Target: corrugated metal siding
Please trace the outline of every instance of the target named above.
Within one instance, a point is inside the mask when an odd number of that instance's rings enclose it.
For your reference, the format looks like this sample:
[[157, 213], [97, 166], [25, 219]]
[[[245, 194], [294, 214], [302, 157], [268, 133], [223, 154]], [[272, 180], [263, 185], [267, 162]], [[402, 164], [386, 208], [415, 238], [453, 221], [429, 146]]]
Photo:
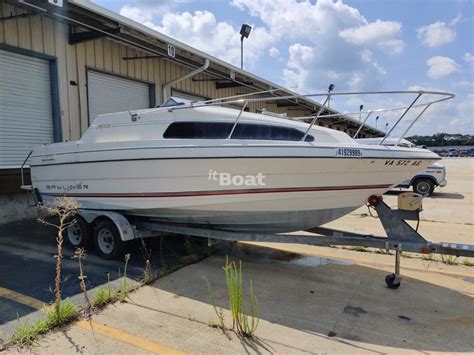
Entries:
[[49, 61], [0, 50], [0, 166], [19, 166], [33, 147], [53, 141], [53, 119]]
[[193, 94], [190, 94], [182, 92], [175, 90], [171, 90], [171, 96], [179, 98], [188, 99], [186, 100], [197, 101], [204, 100], [208, 99], [206, 97]]
[[88, 73], [88, 83], [87, 83], [89, 103], [89, 114], [90, 124], [100, 114], [139, 109], [149, 108], [150, 104], [150, 85], [142, 82], [121, 78], [116, 76], [89, 70]]
[[[87, 99], [86, 74], [86, 67], [107, 71], [137, 79], [156, 83], [156, 104], [162, 103], [162, 85], [182, 75], [191, 69], [160, 58], [150, 59], [124, 60], [123, 57], [145, 56], [145, 53], [105, 38], [78, 44], [72, 46], [68, 44], [68, 26], [52, 19], [47, 16], [34, 16], [29, 18], [0, 21], [0, 43], [5, 43], [17, 47], [57, 57], [61, 115], [61, 126], [64, 140], [70, 140], [79, 139], [89, 125], [89, 115]], [[199, 96], [215, 98], [251, 92], [245, 87], [239, 87], [216, 90], [214, 81], [195, 81], [191, 78], [178, 83], [174, 88]], [[18, 15], [27, 12], [0, 0], [0, 16]], [[287, 113], [290, 117], [295, 115], [286, 108], [274, 107], [266, 107], [270, 110], [279, 113]], [[265, 103], [253, 103], [249, 105], [251, 112], [265, 107]], [[195, 77], [201, 79], [213, 79], [208, 75], [202, 73]]]

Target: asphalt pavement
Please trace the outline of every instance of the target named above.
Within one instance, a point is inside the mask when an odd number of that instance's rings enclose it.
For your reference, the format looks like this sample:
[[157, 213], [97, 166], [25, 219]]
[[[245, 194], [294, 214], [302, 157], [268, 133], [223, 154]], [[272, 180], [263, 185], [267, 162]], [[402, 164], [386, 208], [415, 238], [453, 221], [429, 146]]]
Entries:
[[[30, 315], [35, 318], [35, 314], [42, 303], [47, 304], [54, 300], [53, 290], [54, 286], [56, 245], [55, 241], [56, 231], [54, 227], [46, 226], [34, 220], [27, 220], [5, 224], [0, 224], [0, 340], [6, 338], [12, 332], [18, 319], [26, 315]], [[169, 237], [144, 239], [146, 253], [140, 240], [133, 241], [127, 245], [127, 250], [130, 254], [127, 276], [132, 281], [139, 281], [143, 275], [146, 264], [145, 260], [149, 257], [154, 271], [158, 272], [165, 268], [171, 268], [179, 263], [181, 256], [186, 254], [182, 239]], [[107, 284], [109, 277], [113, 284], [123, 274], [124, 260], [103, 260], [91, 250], [84, 259], [84, 268], [89, 289]], [[73, 250], [66, 247], [63, 250], [62, 280], [62, 298], [75, 297], [80, 300], [80, 292], [78, 276], [79, 269], [77, 259], [73, 259]]]

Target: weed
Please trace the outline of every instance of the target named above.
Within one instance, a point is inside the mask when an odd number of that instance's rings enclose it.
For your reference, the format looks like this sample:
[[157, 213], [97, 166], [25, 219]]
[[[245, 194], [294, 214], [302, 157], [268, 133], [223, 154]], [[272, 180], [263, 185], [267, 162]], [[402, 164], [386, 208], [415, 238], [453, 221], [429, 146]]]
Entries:
[[102, 307], [107, 304], [113, 300], [113, 297], [110, 296], [108, 290], [101, 288], [96, 291], [92, 302], [93, 306], [98, 308]]
[[119, 292], [119, 299], [121, 302], [125, 302], [126, 300], [128, 290], [127, 279], [127, 270], [128, 262], [130, 259], [130, 254], [126, 254], [124, 259], [125, 263], [124, 268], [124, 273], [122, 277], [121, 284]]
[[184, 248], [185, 246], [186, 252], [190, 255], [195, 255], [199, 258], [205, 257], [211, 255], [212, 249], [207, 245], [207, 241], [205, 239], [199, 238], [186, 238], [184, 244]]
[[108, 297], [111, 298], [113, 293], [112, 288], [110, 281], [110, 272], [107, 272], [107, 285]]
[[457, 263], [457, 257], [453, 255], [445, 255], [441, 254], [441, 261], [446, 264], [449, 265], [456, 265]]
[[75, 319], [79, 316], [79, 312], [77, 306], [73, 303], [69, 301], [64, 301], [60, 303], [59, 312], [57, 311], [56, 304], [52, 305], [55, 307], [46, 307], [45, 311], [47, 315], [47, 322], [50, 328], [61, 326], [70, 322]]
[[356, 251], [361, 252], [369, 252], [368, 248], [363, 246], [356, 246], [354, 247], [353, 247], [350, 249]]
[[233, 321], [232, 329], [236, 329], [238, 334], [244, 336], [253, 337], [254, 334], [258, 326], [259, 321], [258, 314], [258, 301], [254, 294], [252, 280], [250, 280], [250, 323], [249, 320], [249, 316], [244, 313], [242, 301], [243, 299], [242, 274], [242, 264], [240, 260], [238, 269], [235, 262], [229, 262], [227, 257], [226, 259], [226, 263], [224, 267], [230, 308]]
[[[221, 329], [225, 329], [225, 325], [224, 321], [225, 315], [224, 317], [224, 312], [222, 308], [218, 308], [216, 302], [215, 298], [215, 294], [211, 284], [207, 277], [203, 276], [207, 284], [209, 295], [217, 317], [218, 317], [219, 323], [217, 326], [221, 328]], [[216, 325], [213, 323], [212, 323], [214, 328]]]
[[422, 259], [427, 261], [431, 261], [435, 260], [434, 254], [433, 253], [429, 253], [424, 255], [423, 254]]
[[156, 275], [151, 264], [150, 260], [146, 260], [146, 262], [143, 274], [141, 280], [142, 283], [147, 284], [148, 284], [154, 280], [155, 280], [156, 276]]
[[[223, 268], [225, 273], [228, 297], [229, 306], [231, 313], [233, 322], [232, 329], [240, 336], [249, 337], [253, 337], [257, 328], [259, 323], [258, 310], [258, 301], [254, 293], [252, 280], [250, 280], [250, 315], [244, 314], [243, 303], [242, 267], [241, 261], [239, 261], [239, 266], [238, 268], [235, 262], [230, 262], [226, 256], [226, 262]], [[224, 314], [222, 308], [217, 308], [213, 289], [209, 281], [206, 277], [202, 277], [206, 280], [212, 304], [219, 320], [219, 324], [216, 324], [210, 321], [208, 324], [212, 327], [218, 327], [224, 330], [226, 329], [224, 322]]]
[[19, 319], [15, 327], [15, 331], [11, 337], [10, 340], [21, 346], [30, 346], [38, 340], [40, 336], [55, 328], [66, 324], [77, 319], [79, 316], [79, 311], [75, 304], [69, 301], [60, 302], [59, 309], [57, 309], [55, 303], [49, 306], [44, 308], [44, 310], [47, 316], [46, 319], [40, 319], [31, 324], [26, 320], [23, 322]]
[[144, 284], [148, 284], [157, 278], [157, 274], [156, 273], [153, 269], [152, 263], [150, 261], [152, 257], [152, 255], [151, 250], [148, 250], [146, 246], [145, 242], [143, 238], [141, 238], [141, 245], [142, 245], [140, 249], [142, 253], [142, 255], [145, 260], [145, 267], [143, 271], [143, 274], [140, 279], [140, 282]]
[[84, 296], [85, 303], [87, 308], [86, 309], [87, 315], [90, 316], [90, 314], [92, 306], [87, 293], [87, 287], [85, 281], [86, 277], [87, 278], [84, 274], [83, 265], [82, 266], [82, 261], [86, 256], [85, 249], [83, 248], [76, 248], [75, 252], [73, 257], [78, 259], [79, 268], [79, 272], [80, 288]]
[[381, 248], [375, 251], [378, 254], [389, 255], [391, 254], [389, 250], [383, 249]]
[[474, 263], [472, 262], [468, 259], [464, 259], [462, 262], [463, 265], [466, 266], [470, 266], [468, 267], [474, 266]]
[[113, 301], [116, 299], [116, 294], [113, 290], [110, 281], [110, 273], [107, 273], [107, 288], [101, 288], [96, 291], [92, 302], [93, 306], [97, 308], [100, 308]]
[[413, 258], [413, 257], [412, 255], [405, 252], [402, 252], [400, 253], [401, 257], [406, 258]]
[[29, 346], [36, 342], [39, 337], [47, 332], [48, 332], [49, 328], [47, 320], [41, 319], [32, 324], [31, 324], [26, 320], [22, 322], [19, 318], [15, 326], [15, 330], [13, 334], [10, 339], [16, 343], [21, 347]]
[[56, 261], [55, 272], [55, 291], [54, 289], [55, 299], [54, 308], [58, 319], [60, 318], [61, 304], [61, 265], [63, 256], [62, 253], [62, 249], [64, 238], [64, 232], [77, 221], [72, 218], [79, 210], [81, 206], [76, 200], [70, 197], [63, 197], [56, 199], [50, 206], [39, 205], [39, 207], [43, 208], [49, 216], [56, 216], [58, 219], [58, 225], [38, 217], [38, 221], [44, 224], [52, 226], [57, 229], [56, 246], [57, 244], [57, 253], [55, 256]]

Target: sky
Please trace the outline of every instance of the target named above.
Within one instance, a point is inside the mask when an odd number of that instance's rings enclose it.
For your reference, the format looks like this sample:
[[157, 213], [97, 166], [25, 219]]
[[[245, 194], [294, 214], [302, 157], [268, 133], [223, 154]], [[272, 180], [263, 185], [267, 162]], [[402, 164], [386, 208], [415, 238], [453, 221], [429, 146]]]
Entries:
[[[331, 83], [335, 84], [335, 91], [425, 90], [447, 91], [457, 95], [454, 99], [432, 106], [413, 127], [409, 134], [457, 133], [474, 134], [474, 0], [313, 0], [309, 1], [291, 0], [93, 0], [98, 4], [232, 64], [240, 67], [240, 28], [243, 22], [252, 26], [252, 33], [244, 42], [244, 68], [255, 74], [299, 93], [325, 92]], [[364, 110], [392, 107], [408, 104], [414, 96], [386, 95], [377, 97], [357, 96], [334, 99], [331, 106], [342, 112], [358, 112], [360, 104], [364, 104]], [[401, 112], [379, 114], [378, 129], [388, 123], [390, 128]], [[372, 115], [367, 123], [374, 126], [376, 115]], [[408, 126], [410, 115], [400, 128]]]

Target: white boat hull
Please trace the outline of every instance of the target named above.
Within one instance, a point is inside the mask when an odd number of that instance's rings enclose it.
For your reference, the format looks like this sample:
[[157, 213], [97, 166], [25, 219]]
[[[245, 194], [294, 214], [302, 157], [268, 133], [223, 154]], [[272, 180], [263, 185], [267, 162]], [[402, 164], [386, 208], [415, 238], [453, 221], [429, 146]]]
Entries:
[[[51, 163], [44, 161], [37, 165], [32, 164], [32, 182], [46, 202], [63, 195], [74, 196], [85, 209], [117, 210], [126, 214], [149, 217], [168, 222], [202, 225], [231, 230], [250, 231], [285, 232], [307, 229], [327, 223], [344, 215], [365, 204], [370, 195], [380, 195], [433, 162], [433, 156], [395, 159], [381, 157], [353, 158], [304, 156], [300, 157], [265, 157], [265, 150], [260, 157], [177, 158], [137, 159], [130, 157], [122, 160], [86, 162], [94, 159], [95, 153], [89, 153], [82, 161], [68, 162], [67, 158], [57, 158]], [[256, 176], [262, 173], [264, 185], [250, 186], [223, 186], [219, 180], [212, 179], [212, 171], [241, 176]], [[406, 165], [397, 163], [407, 161]]]

